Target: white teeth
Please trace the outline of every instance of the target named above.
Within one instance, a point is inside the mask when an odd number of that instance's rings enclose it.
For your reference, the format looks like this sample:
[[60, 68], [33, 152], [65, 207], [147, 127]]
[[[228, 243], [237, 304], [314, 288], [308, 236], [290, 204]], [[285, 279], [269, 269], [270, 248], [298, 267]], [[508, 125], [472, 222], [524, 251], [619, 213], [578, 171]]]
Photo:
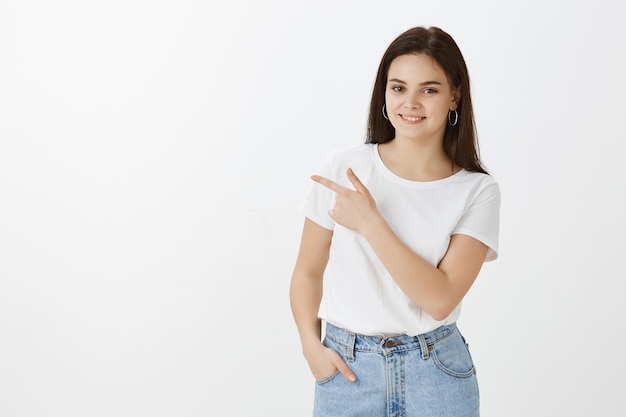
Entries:
[[403, 116], [403, 118], [407, 120], [407, 121], [414, 122], [422, 119], [422, 117], [417, 117]]

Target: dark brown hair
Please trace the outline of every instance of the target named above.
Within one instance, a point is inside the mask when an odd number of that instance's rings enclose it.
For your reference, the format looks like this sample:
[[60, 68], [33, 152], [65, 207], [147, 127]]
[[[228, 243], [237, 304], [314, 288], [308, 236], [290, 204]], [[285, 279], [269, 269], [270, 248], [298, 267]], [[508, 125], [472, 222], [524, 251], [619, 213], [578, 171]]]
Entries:
[[473, 110], [471, 99], [469, 75], [465, 61], [456, 43], [450, 35], [437, 27], [415, 27], [399, 35], [389, 46], [382, 57], [378, 70], [372, 94], [369, 113], [366, 143], [383, 143], [391, 141], [395, 136], [395, 129], [388, 120], [383, 117], [382, 108], [385, 103], [385, 91], [387, 83], [388, 70], [393, 60], [402, 55], [417, 54], [423, 54], [432, 57], [442, 69], [446, 75], [451, 88], [460, 90], [460, 99], [457, 107], [458, 117], [458, 122], [455, 127], [447, 124], [443, 142], [444, 151], [453, 163], [469, 171], [486, 172], [480, 161]]

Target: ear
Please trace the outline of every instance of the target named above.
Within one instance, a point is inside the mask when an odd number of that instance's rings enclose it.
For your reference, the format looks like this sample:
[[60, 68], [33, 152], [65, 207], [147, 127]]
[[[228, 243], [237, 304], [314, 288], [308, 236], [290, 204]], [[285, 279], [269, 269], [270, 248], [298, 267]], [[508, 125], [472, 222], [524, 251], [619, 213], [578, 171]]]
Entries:
[[452, 91], [452, 100], [450, 106], [450, 110], [456, 110], [459, 104], [461, 97], [460, 87], [457, 88]]

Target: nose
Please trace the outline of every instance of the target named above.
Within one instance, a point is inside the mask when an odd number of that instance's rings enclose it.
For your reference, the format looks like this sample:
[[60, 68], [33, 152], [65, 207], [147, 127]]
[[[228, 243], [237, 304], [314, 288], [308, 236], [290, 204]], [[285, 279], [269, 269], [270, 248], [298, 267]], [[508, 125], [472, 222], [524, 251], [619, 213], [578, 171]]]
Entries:
[[421, 103], [419, 97], [419, 91], [414, 93], [406, 96], [406, 98], [405, 107], [410, 108], [417, 108], [421, 107]]

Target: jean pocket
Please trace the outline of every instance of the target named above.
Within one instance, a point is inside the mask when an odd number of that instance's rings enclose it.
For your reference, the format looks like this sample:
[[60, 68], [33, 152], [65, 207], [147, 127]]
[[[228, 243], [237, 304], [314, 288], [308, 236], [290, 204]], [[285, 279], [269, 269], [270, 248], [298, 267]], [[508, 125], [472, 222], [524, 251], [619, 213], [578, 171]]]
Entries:
[[[323, 341], [323, 345], [328, 348], [332, 349], [339, 354], [341, 358], [345, 361], [345, 349], [327, 337], [325, 337]], [[340, 371], [336, 369], [333, 373], [321, 379], [315, 381], [317, 385], [322, 385], [327, 383], [334, 379], [336, 376], [340, 375]]]
[[318, 385], [323, 385], [328, 383], [337, 377], [341, 373], [337, 370], [334, 372], [329, 376], [320, 380], [316, 380], [315, 383]]
[[455, 331], [447, 337], [439, 341], [435, 342], [432, 346], [431, 354], [435, 363], [440, 370], [451, 376], [459, 378], [466, 378], [475, 374], [475, 367], [467, 346], [459, 332]]

